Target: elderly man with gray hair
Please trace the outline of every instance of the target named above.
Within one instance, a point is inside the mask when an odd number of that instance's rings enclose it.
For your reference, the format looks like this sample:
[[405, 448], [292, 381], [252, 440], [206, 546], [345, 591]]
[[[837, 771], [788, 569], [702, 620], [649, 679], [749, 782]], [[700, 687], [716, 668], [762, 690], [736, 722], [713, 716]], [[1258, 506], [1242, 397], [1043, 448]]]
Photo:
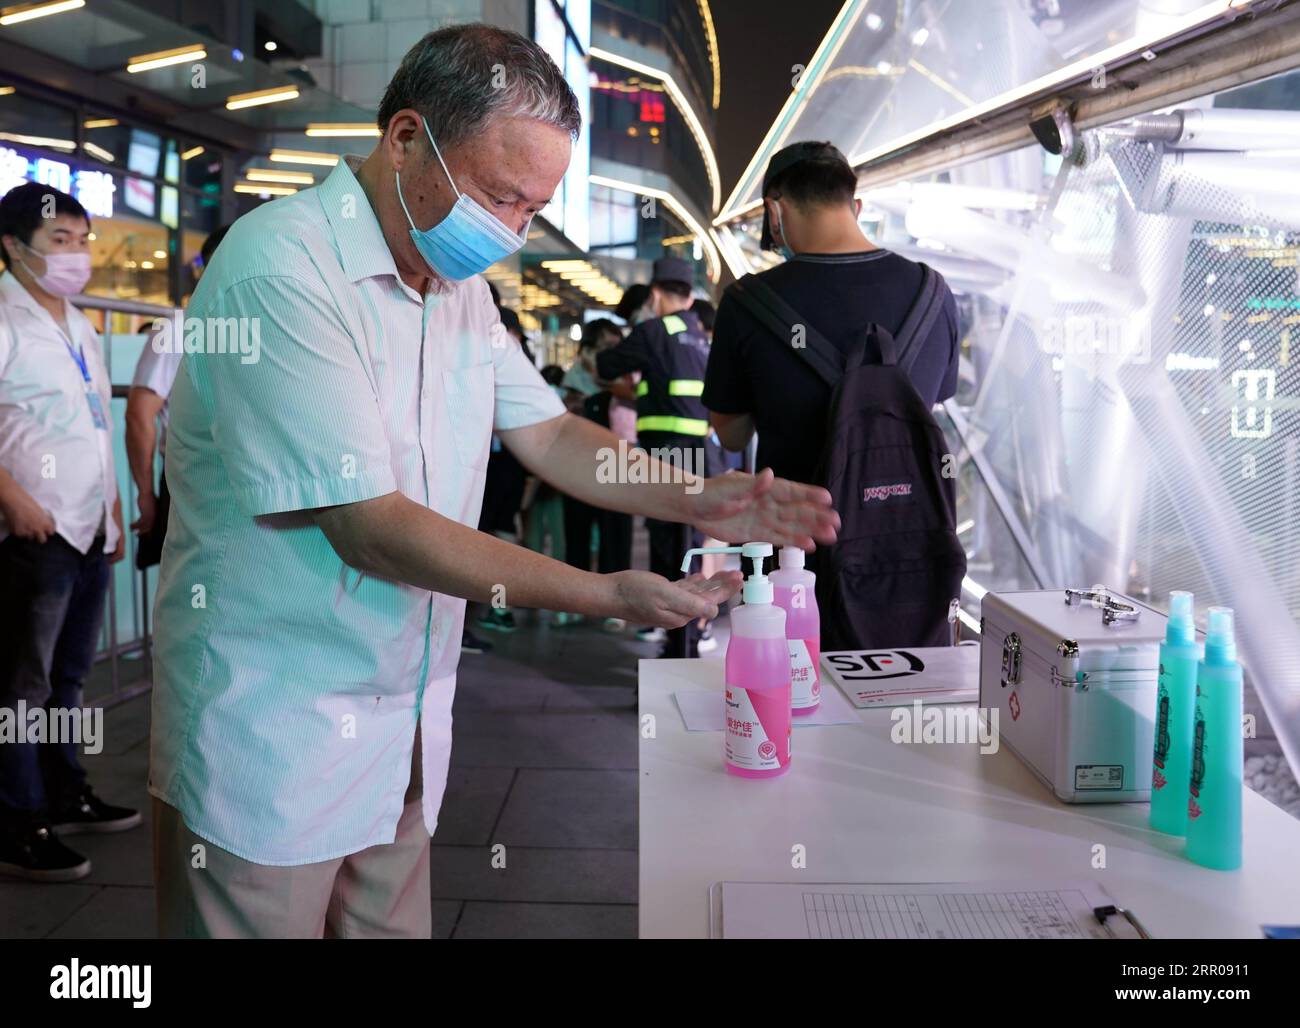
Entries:
[[666, 471], [645, 483], [597, 481], [601, 453], [618, 452], [617, 439], [591, 421], [571, 416], [506, 335], [480, 272], [518, 250], [564, 175], [580, 123], [577, 101], [545, 51], [517, 34], [477, 24], [433, 31], [413, 47], [392, 79], [379, 111], [380, 141], [368, 158], [345, 157], [319, 186], [265, 205], [237, 221], [191, 300], [190, 318], [236, 318], [260, 335], [259, 357], [188, 351], [172, 396], [168, 458], [173, 504], [156, 605], [156, 661], [150, 772], [159, 927], [162, 936], [426, 936], [431, 930], [429, 847], [447, 778], [456, 669], [466, 600], [572, 611], [670, 628], [714, 613], [739, 585], [734, 573], [673, 583], [644, 571], [592, 575], [475, 530], [493, 432], [524, 466], [562, 491], [599, 506], [697, 525], [709, 536], [810, 547], [833, 539], [838, 521], [825, 491], [760, 475], [685, 482]]

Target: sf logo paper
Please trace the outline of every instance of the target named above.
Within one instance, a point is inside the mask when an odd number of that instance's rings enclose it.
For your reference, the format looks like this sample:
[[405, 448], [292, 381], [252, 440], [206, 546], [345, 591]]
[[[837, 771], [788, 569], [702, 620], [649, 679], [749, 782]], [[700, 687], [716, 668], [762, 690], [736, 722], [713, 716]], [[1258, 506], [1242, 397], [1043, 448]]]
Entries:
[[826, 659], [831, 663], [846, 681], [874, 681], [905, 677], [921, 673], [925, 666], [922, 660], [914, 654], [903, 650], [889, 651], [868, 651], [853, 653], [829, 654]]

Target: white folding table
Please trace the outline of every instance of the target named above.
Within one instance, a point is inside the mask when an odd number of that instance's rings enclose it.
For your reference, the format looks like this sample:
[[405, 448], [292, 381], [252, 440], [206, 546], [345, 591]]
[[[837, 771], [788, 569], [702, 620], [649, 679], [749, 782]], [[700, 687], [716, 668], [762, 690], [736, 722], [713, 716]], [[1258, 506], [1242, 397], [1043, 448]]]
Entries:
[[[672, 694], [680, 690], [722, 690], [723, 660], [715, 658], [639, 662], [640, 935], [644, 937], [706, 937], [709, 930], [709, 888], [718, 881], [844, 883], [1023, 881], [1050, 884], [1092, 879], [1120, 906], [1130, 908], [1154, 937], [1259, 937], [1261, 923], [1300, 924], [1300, 822], [1247, 788], [1244, 798], [1244, 859], [1241, 871], [1219, 872], [1200, 867], [1181, 856], [1182, 840], [1148, 829], [1146, 803], [1069, 805], [1059, 802], [1008, 749], [981, 756], [978, 744], [892, 743], [890, 709], [858, 711], [859, 724], [794, 728], [791, 770], [774, 780], [746, 780], [724, 773], [722, 732], [686, 732]], [[796, 847], [802, 847], [806, 868], [792, 867]]]

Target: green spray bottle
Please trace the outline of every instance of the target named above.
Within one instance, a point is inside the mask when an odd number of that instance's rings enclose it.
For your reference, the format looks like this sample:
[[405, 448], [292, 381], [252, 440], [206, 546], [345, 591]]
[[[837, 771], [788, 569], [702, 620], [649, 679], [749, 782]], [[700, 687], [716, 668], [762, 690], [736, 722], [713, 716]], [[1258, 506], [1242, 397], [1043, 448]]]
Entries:
[[1180, 836], [1186, 833], [1188, 810], [1186, 784], [1190, 779], [1194, 711], [1200, 648], [1196, 641], [1192, 593], [1175, 591], [1170, 594], [1170, 609], [1165, 640], [1160, 647], [1150, 810], [1150, 826], [1158, 831]]
[[1243, 676], [1237, 660], [1232, 609], [1218, 607], [1209, 609], [1204, 658], [1198, 663], [1186, 849], [1188, 858], [1204, 866], [1221, 870], [1234, 870], [1242, 865], [1242, 788], [1243, 766], [1242, 710]]

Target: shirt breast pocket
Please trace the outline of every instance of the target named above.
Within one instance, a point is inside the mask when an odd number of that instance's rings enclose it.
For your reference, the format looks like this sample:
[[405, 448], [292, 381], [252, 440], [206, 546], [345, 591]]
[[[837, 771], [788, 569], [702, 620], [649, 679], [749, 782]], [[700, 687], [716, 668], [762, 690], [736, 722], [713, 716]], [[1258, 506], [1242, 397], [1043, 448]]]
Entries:
[[443, 370], [443, 384], [447, 405], [447, 414], [458, 458], [463, 465], [474, 470], [485, 470], [488, 460], [494, 413], [494, 364], [488, 362], [461, 368], [447, 368]]

